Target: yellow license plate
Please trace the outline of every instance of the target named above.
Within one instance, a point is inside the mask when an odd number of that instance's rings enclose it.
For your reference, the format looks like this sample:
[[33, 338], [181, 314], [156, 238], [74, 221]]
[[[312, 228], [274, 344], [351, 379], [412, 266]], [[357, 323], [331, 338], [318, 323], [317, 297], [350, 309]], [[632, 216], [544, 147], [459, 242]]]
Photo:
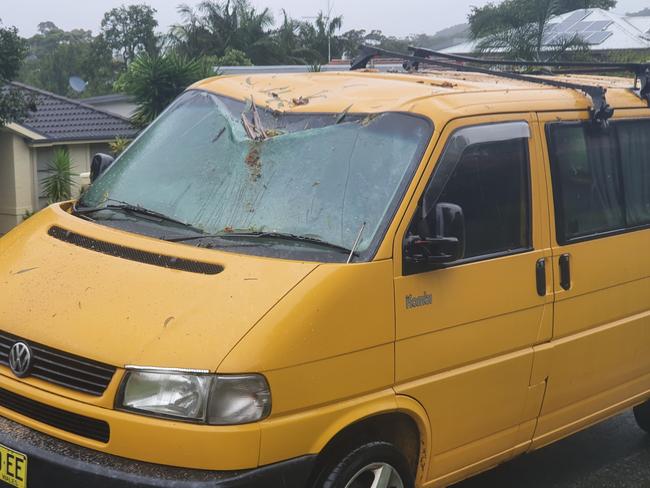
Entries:
[[27, 469], [28, 461], [27, 456], [4, 446], [0, 444], [0, 482], [4, 482], [16, 488], [27, 488]]

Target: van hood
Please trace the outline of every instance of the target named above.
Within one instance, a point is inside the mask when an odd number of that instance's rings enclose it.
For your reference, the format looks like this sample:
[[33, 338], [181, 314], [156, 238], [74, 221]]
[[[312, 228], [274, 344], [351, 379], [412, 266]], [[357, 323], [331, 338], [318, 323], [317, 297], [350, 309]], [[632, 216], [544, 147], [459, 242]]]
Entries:
[[[118, 367], [129, 365], [215, 370], [231, 349], [274, 305], [318, 265], [310, 263], [241, 255], [170, 243], [101, 226], [72, 216], [59, 205], [52, 205], [0, 239], [0, 329], [34, 342]], [[220, 266], [222, 270], [216, 274], [177, 270], [133, 260], [133, 256], [117, 257], [106, 253], [106, 247], [79, 246], [48, 234], [53, 227], [59, 227], [85, 237], [158, 256], [172, 257]]]

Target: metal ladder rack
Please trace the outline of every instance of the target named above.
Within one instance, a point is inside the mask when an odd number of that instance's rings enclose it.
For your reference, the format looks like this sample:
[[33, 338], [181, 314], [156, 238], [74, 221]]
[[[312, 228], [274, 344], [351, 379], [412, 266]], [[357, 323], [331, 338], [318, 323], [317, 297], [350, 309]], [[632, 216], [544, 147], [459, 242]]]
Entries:
[[[404, 60], [404, 68], [408, 70], [417, 70], [420, 64], [424, 64], [442, 67], [458, 71], [485, 74], [515, 80], [523, 81], [557, 87], [577, 90], [584, 93], [591, 99], [592, 105], [591, 112], [592, 120], [602, 126], [608, 126], [608, 121], [612, 116], [615, 110], [607, 103], [606, 96], [607, 89], [601, 86], [587, 85], [536, 77], [531, 74], [523, 74], [511, 71], [501, 71], [493, 68], [500, 66], [507, 66], [523, 68], [539, 67], [548, 68], [579, 68], [575, 71], [567, 70], [550, 74], [563, 74], [581, 72], [599, 72], [624, 71], [633, 73], [635, 77], [634, 86], [630, 88], [636, 95], [650, 104], [650, 64], [640, 63], [605, 63], [583, 62], [556, 62], [522, 61], [491, 59], [484, 59], [460, 55], [450, 54], [417, 47], [408, 47], [412, 54], [407, 54], [390, 51], [371, 46], [362, 46], [359, 55], [351, 62], [351, 71], [365, 68], [371, 59], [378, 56], [387, 56]], [[491, 66], [486, 68], [457, 63], [467, 63]]]

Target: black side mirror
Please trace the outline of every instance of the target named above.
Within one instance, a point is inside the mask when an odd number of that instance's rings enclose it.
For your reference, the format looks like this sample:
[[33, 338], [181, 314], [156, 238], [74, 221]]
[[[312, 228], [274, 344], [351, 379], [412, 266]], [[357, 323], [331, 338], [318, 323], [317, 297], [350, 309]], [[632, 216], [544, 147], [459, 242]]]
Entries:
[[112, 156], [105, 154], [101, 153], [97, 153], [93, 158], [91, 163], [90, 182], [92, 183], [113, 164], [115, 160]]
[[441, 202], [434, 207], [435, 219], [435, 233], [434, 237], [415, 235], [411, 234], [406, 238], [404, 246], [404, 255], [405, 263], [420, 270], [427, 269], [433, 269], [439, 265], [455, 261], [463, 257], [465, 249], [465, 226], [462, 208], [455, 204]]

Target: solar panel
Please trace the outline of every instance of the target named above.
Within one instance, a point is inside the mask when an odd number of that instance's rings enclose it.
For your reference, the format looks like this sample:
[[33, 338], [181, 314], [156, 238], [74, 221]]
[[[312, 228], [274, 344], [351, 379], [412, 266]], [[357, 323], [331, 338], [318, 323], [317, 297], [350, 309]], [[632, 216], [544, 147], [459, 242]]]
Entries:
[[584, 19], [590, 16], [591, 12], [582, 10], [573, 13], [560, 23], [550, 24], [545, 31], [543, 38], [543, 44], [548, 45], [559, 44], [571, 41], [576, 38], [593, 45], [601, 44], [603, 42], [613, 34], [605, 30], [609, 26], [614, 22], [608, 20], [586, 21]]
[[571, 29], [571, 31], [580, 32], [594, 30], [590, 28], [594, 23], [595, 22], [581, 21], [574, 25]]
[[591, 34], [585, 39], [588, 43], [592, 45], [596, 45], [600, 44], [613, 35], [613, 33], [606, 31], [600, 31]]
[[584, 39], [584, 36], [582, 36], [574, 32], [563, 32], [565, 33], [558, 34], [552, 41], [556, 44], [566, 43], [571, 41], [575, 39], [575, 38]]
[[581, 11], [577, 11], [571, 14], [569, 17], [562, 21], [560, 25], [564, 27], [565, 30], [577, 23], [581, 21], [591, 14], [591, 12], [582, 10]]
[[601, 31], [605, 30], [608, 26], [612, 24], [612, 21], [596, 21], [592, 23], [592, 25], [589, 30], [592, 31]]

